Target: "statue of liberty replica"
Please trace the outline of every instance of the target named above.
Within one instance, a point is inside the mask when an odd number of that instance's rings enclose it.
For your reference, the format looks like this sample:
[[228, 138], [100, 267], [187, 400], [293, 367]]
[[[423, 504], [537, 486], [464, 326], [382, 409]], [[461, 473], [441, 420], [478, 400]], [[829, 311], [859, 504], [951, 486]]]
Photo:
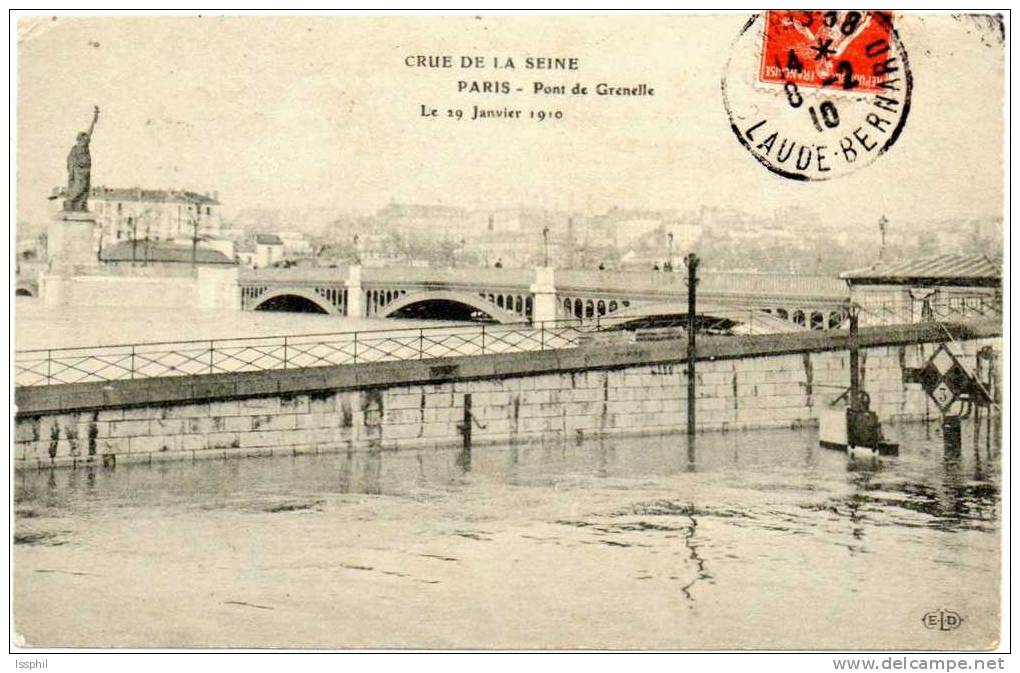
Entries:
[[88, 131], [78, 133], [76, 143], [71, 149], [67, 157], [68, 186], [63, 210], [68, 211], [87, 211], [87, 202], [90, 190], [91, 157], [89, 147], [92, 135], [99, 116], [99, 107], [95, 105], [93, 118]]
[[90, 273], [97, 268], [99, 259], [95, 248], [96, 218], [88, 210], [91, 170], [90, 142], [99, 114], [99, 106], [94, 106], [93, 118], [88, 131], [78, 133], [76, 141], [67, 156], [66, 164], [68, 180], [63, 208], [56, 213], [48, 228], [47, 243], [48, 271], [40, 275], [40, 294], [47, 305], [54, 305], [70, 301], [71, 278], [82, 273]]

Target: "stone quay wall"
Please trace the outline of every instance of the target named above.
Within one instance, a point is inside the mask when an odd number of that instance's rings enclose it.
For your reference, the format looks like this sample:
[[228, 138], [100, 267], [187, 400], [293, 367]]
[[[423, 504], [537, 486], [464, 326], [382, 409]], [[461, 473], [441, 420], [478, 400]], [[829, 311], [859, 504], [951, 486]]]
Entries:
[[[17, 388], [13, 459], [17, 468], [279, 455], [360, 450], [394, 450], [459, 445], [464, 442], [465, 407], [470, 405], [471, 445], [583, 439], [603, 435], [665, 434], [685, 431], [687, 394], [684, 344], [672, 341], [593, 345], [568, 350], [202, 376]], [[846, 332], [701, 339], [695, 384], [698, 431], [807, 426], [817, 422], [818, 409], [830, 403], [850, 382]], [[904, 368], [920, 366], [948, 336], [946, 329], [918, 326], [861, 329], [862, 382], [879, 417], [884, 421], [917, 420], [939, 415], [918, 384], [903, 383]], [[980, 347], [1002, 348], [999, 325], [950, 326], [951, 350], [972, 370]]]

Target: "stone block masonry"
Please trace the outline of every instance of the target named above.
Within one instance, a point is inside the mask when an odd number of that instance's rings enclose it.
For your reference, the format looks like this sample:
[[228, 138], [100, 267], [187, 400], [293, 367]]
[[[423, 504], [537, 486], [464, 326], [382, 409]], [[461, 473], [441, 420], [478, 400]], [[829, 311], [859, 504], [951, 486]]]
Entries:
[[[473, 445], [559, 440], [574, 441], [601, 435], [665, 434], [684, 431], [687, 399], [683, 346], [672, 341], [556, 351], [351, 366], [17, 389], [14, 446], [16, 468], [276, 455], [357, 450], [396, 450], [461, 444], [466, 394], [471, 396]], [[718, 340], [705, 339], [697, 367], [696, 404], [699, 431], [724, 431], [814, 424], [818, 414], [849, 382], [849, 358], [842, 335], [810, 335]], [[903, 368], [918, 366], [936, 347], [938, 334], [919, 330], [862, 334], [862, 379], [882, 420], [916, 420], [937, 414], [918, 385], [903, 383]], [[952, 348], [970, 368], [979, 347], [1000, 344], [994, 328], [957, 332]]]

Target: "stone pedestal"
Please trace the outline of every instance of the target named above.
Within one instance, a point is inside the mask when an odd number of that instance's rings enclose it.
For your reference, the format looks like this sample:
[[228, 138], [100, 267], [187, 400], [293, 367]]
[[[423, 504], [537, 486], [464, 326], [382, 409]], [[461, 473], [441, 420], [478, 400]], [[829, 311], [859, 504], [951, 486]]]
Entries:
[[61, 211], [55, 215], [49, 226], [47, 236], [47, 255], [50, 262], [49, 267], [50, 273], [73, 274], [98, 267], [98, 259], [93, 249], [94, 231], [96, 224], [94, 214], [84, 211]]
[[358, 265], [352, 265], [348, 271], [348, 278], [345, 284], [347, 289], [346, 314], [349, 317], [365, 317], [364, 294], [362, 290], [361, 277], [362, 266]]
[[551, 322], [557, 320], [557, 305], [556, 290], [554, 282], [554, 269], [550, 267], [538, 267], [536, 271], [535, 282], [530, 288], [533, 298], [532, 323], [537, 325], [542, 322]]
[[47, 247], [48, 269], [39, 275], [39, 291], [40, 297], [46, 305], [60, 305], [71, 301], [73, 280], [75, 276], [88, 275], [98, 270], [98, 260], [93, 248], [95, 218], [92, 213], [84, 211], [60, 211], [55, 215], [48, 228], [47, 235]]

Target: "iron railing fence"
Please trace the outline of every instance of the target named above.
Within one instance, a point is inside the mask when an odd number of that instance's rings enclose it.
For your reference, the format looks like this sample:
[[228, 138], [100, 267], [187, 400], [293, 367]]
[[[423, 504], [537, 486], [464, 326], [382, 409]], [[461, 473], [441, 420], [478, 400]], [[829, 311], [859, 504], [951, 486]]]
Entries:
[[598, 329], [598, 324], [572, 321], [535, 324], [463, 326], [444, 326], [347, 332], [143, 343], [89, 347], [22, 350], [15, 354], [15, 386], [30, 386], [119, 380], [343, 365], [387, 361], [549, 350], [576, 347], [582, 334]]
[[[623, 327], [637, 316], [599, 316], [583, 319], [569, 319], [532, 324], [438, 326], [274, 336], [125, 344], [102, 346], [20, 350], [15, 353], [15, 386], [31, 386], [343, 365], [387, 361], [550, 350], [576, 347], [594, 333]], [[925, 321], [956, 322], [1003, 317], [1001, 303], [989, 302], [986, 297], [928, 304], [923, 310], [893, 302], [858, 304], [861, 326], [907, 324]], [[846, 329], [845, 312], [837, 323], [816, 324], [810, 313], [780, 317], [749, 305], [729, 308], [726, 317], [699, 321], [698, 331], [726, 330], [735, 334], [761, 334], [817, 329]]]
[[927, 302], [915, 301], [909, 303], [893, 301], [864, 301], [855, 304], [859, 312], [861, 326], [893, 325], [923, 322], [964, 322], [977, 320], [1002, 319], [1003, 315], [1001, 298], [992, 297], [988, 295], [958, 295]]

